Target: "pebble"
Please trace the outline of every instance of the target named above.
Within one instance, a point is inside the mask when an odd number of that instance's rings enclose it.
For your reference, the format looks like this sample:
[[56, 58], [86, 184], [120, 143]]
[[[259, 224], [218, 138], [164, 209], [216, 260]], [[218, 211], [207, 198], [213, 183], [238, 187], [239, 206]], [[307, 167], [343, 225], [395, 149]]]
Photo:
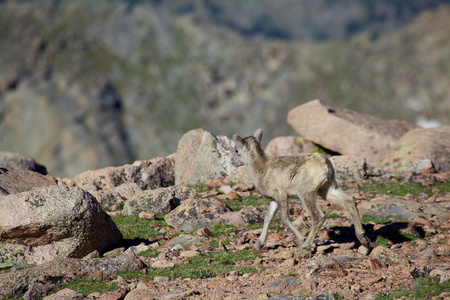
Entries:
[[162, 282], [167, 281], [170, 279], [166, 276], [155, 276], [153, 281], [156, 282]]
[[366, 247], [362, 245], [358, 248], [358, 253], [360, 253], [362, 255], [367, 256], [369, 254], [370, 250]]

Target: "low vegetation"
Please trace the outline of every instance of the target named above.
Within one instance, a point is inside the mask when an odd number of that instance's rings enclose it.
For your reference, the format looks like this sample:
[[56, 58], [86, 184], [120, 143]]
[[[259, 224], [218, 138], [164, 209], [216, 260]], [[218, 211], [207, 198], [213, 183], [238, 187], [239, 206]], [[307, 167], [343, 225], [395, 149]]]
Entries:
[[[212, 234], [207, 241], [208, 245], [200, 244], [195, 246], [199, 247], [208, 246], [209, 251], [199, 251], [196, 256], [185, 259], [173, 267], [161, 270], [151, 267], [152, 258], [156, 257], [162, 252], [161, 248], [149, 249], [138, 254], [148, 267], [146, 272], [136, 271], [124, 272], [113, 276], [106, 280], [85, 279], [72, 282], [61, 287], [75, 290], [86, 296], [91, 293], [96, 292], [100, 293], [118, 288], [114, 280], [119, 276], [130, 281], [150, 281], [162, 276], [171, 279], [185, 278], [198, 279], [215, 277], [235, 271], [240, 274], [259, 273], [274, 266], [259, 264], [247, 263], [263, 256], [252, 250], [227, 250], [223, 248], [235, 243], [242, 236], [242, 232], [246, 232], [263, 228], [261, 224], [257, 224], [236, 226], [227, 224], [217, 224], [209, 228]], [[165, 242], [182, 232], [167, 225], [164, 219], [164, 215], [157, 215], [154, 220], [142, 219], [136, 216], [114, 216], [113, 220], [121, 231], [126, 241], [132, 244], [142, 242], [159, 243], [162, 247]], [[411, 227], [408, 221], [396, 219], [390, 216], [384, 217], [365, 215], [361, 217], [364, 226], [378, 228], [372, 235], [374, 244], [390, 247], [394, 243], [414, 242], [414, 240], [426, 238], [427, 236], [405, 230]], [[413, 183], [402, 183], [394, 181], [379, 182], [370, 181], [363, 184], [359, 189], [368, 195], [385, 194], [403, 196], [409, 193], [416, 196], [422, 193], [442, 194], [448, 192], [450, 188], [448, 184], [434, 183], [431, 187]], [[450, 280], [440, 283], [438, 278], [430, 277], [417, 278], [414, 287], [405, 287], [396, 291], [380, 292], [376, 299], [397, 299], [403, 297], [407, 299], [427, 299], [450, 290]], [[269, 205], [269, 199], [261, 197], [256, 194], [235, 200], [222, 200], [234, 210], [238, 210], [246, 206], [251, 207]], [[327, 218], [332, 219], [332, 223], [337, 225], [326, 230], [335, 232], [337, 236], [345, 236], [351, 234], [349, 227], [341, 224], [349, 222], [342, 213], [325, 209]], [[277, 217], [272, 224], [270, 228], [272, 232], [288, 232], [281, 222]], [[211, 190], [205, 186], [192, 186], [200, 193]], [[297, 272], [289, 271], [282, 278], [298, 276]], [[196, 235], [195, 231], [182, 233]], [[336, 293], [335, 298], [344, 299]], [[442, 228], [438, 231], [446, 232]]]
[[434, 296], [437, 296], [444, 292], [450, 291], [450, 280], [447, 280], [442, 283], [439, 283], [439, 279], [435, 277], [424, 277], [416, 280], [414, 287], [408, 288], [404, 288], [394, 292], [384, 292], [379, 295], [376, 299], [377, 300], [405, 299], [430, 299]]
[[125, 272], [119, 275], [126, 279], [131, 279], [152, 280], [157, 276], [165, 276], [171, 279], [186, 278], [196, 279], [214, 277], [226, 272], [237, 271], [241, 274], [259, 272], [262, 268], [257, 266], [247, 267], [240, 267], [236, 266], [236, 262], [253, 260], [261, 256], [250, 250], [225, 251], [215, 250], [216, 251], [204, 252], [199, 254], [192, 258], [187, 259], [184, 263], [176, 265], [172, 268], [162, 270], [149, 267], [146, 275], [139, 271]]

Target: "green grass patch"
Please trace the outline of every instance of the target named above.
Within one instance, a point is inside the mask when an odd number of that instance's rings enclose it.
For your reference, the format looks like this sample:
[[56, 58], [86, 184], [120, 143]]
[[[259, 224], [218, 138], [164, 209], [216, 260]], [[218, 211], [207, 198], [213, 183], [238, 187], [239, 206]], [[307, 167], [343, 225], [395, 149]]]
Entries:
[[329, 219], [336, 219], [342, 217], [337, 213], [335, 213], [325, 212], [325, 217]]
[[[269, 229], [274, 230], [278, 232], [282, 232], [286, 230], [286, 229], [280, 219], [277, 219], [273, 220], [269, 228]], [[263, 224], [249, 224], [245, 226], [250, 230], [262, 229], [263, 228]]]
[[398, 196], [404, 196], [409, 193], [416, 197], [421, 193], [425, 193], [430, 196], [432, 195], [430, 188], [435, 188], [442, 192], [450, 192], [450, 186], [448, 183], [436, 182], [431, 186], [423, 186], [419, 183], [413, 183], [409, 182], [403, 183], [390, 180], [380, 182], [374, 181], [367, 181], [358, 189], [365, 192], [372, 192], [374, 195], [379, 194], [388, 194]]
[[267, 198], [258, 196], [250, 195], [252, 196], [245, 197], [235, 200], [222, 200], [222, 202], [229, 206], [233, 211], [238, 211], [244, 207], [249, 206], [256, 206], [269, 205], [271, 200]]
[[380, 245], [378, 246], [383, 246], [390, 247], [392, 244], [390, 239], [386, 237], [380, 235], [376, 237], [375, 244]]
[[401, 289], [397, 291], [390, 293], [385, 293], [381, 294], [374, 299], [379, 300], [385, 300], [398, 299], [402, 297], [409, 297], [413, 299], [431, 299], [431, 297], [439, 295], [444, 292], [448, 292], [450, 289], [450, 279], [442, 283], [439, 283], [439, 279], [435, 277], [424, 277], [418, 279], [415, 284], [413, 288]]
[[189, 263], [176, 265], [175, 267], [162, 270], [156, 269], [149, 267], [148, 271], [145, 275], [138, 271], [124, 272], [119, 274], [124, 278], [131, 279], [153, 280], [155, 276], [166, 276], [172, 279], [181, 278], [186, 278], [197, 279], [215, 277], [224, 272], [229, 272], [235, 270], [239, 271], [241, 274], [258, 272], [261, 269], [257, 267], [238, 267], [234, 264], [238, 261], [244, 261], [253, 260], [261, 255], [255, 253], [251, 250], [236, 250], [236, 252], [232, 251], [213, 251], [205, 253], [201, 253], [194, 257], [187, 260]]
[[53, 294], [60, 290], [67, 288], [75, 291], [87, 296], [92, 293], [97, 292], [102, 293], [115, 290], [119, 288], [114, 282], [109, 282], [100, 280], [90, 279], [81, 279], [83, 280], [78, 280], [65, 284], [60, 288], [56, 290], [52, 290], [49, 294]]
[[239, 229], [232, 225], [230, 225], [222, 223], [218, 223], [218, 224], [213, 225], [210, 229], [212, 233], [212, 237], [214, 238], [227, 237], [231, 235], [233, 234], [231, 233], [238, 234], [239, 230]]
[[188, 188], [194, 189], [199, 193], [201, 193], [212, 190], [214, 188], [212, 187], [208, 187], [204, 184], [199, 184], [197, 185], [187, 185]]
[[143, 251], [139, 253], [137, 253], [141, 256], [150, 257], [148, 258], [156, 257], [162, 252], [157, 249], [150, 249]]
[[158, 215], [155, 220], [149, 220], [140, 218], [137, 216], [116, 216], [112, 217], [112, 219], [122, 234], [125, 239], [151, 239], [155, 237], [160, 236], [162, 233], [158, 231], [151, 227], [153, 225], [157, 225], [161, 227], [168, 227], [162, 215]]

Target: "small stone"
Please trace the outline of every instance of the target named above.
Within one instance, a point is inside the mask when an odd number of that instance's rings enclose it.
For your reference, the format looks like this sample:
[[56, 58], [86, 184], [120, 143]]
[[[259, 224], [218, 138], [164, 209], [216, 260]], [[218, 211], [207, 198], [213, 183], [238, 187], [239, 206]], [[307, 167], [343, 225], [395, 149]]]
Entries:
[[171, 252], [180, 250], [184, 247], [180, 244], [178, 244], [176, 245], [170, 249]]
[[155, 262], [150, 265], [154, 268], [159, 269], [163, 269], [172, 268], [176, 265], [172, 262], [171, 262], [164, 260], [159, 260]]
[[243, 197], [249, 197], [251, 194], [249, 191], [243, 192], [238, 191], [237, 194], [238, 196]]
[[255, 189], [255, 187], [253, 183], [243, 183], [239, 184], [236, 184], [234, 187], [234, 189], [239, 191], [240, 192], [247, 192]]
[[197, 251], [191, 250], [187, 250], [189, 251], [183, 251], [180, 253], [180, 257], [189, 258], [193, 257], [197, 255], [198, 255], [199, 252]]
[[296, 259], [292, 258], [286, 260], [280, 265], [283, 267], [293, 267], [295, 266], [297, 262]]
[[123, 254], [125, 250], [125, 248], [123, 247], [119, 247], [121, 248], [117, 248], [103, 254], [103, 257], [107, 258], [119, 256]]
[[317, 248], [317, 252], [318, 254], [323, 253], [333, 252], [332, 251], [335, 247], [336, 249], [336, 246], [331, 244], [330, 245], [326, 245], [318, 246]]
[[156, 218], [156, 217], [155, 213], [143, 211], [139, 213], [139, 218], [144, 219], [151, 220], [155, 220]]
[[84, 260], [87, 260], [95, 258], [99, 258], [100, 256], [99, 252], [97, 251], [99, 250], [96, 250], [83, 257]]
[[370, 249], [362, 245], [358, 248], [358, 253], [360, 253], [360, 254], [365, 256], [369, 255], [370, 251]]
[[371, 269], [375, 270], [386, 269], [387, 267], [386, 263], [383, 262], [378, 259], [372, 258], [369, 259], [369, 264], [371, 268]]
[[210, 188], [213, 187], [219, 187], [225, 185], [226, 185], [223, 180], [222, 178], [214, 178], [216, 179], [211, 179], [206, 181], [205, 185]]
[[44, 297], [44, 300], [50, 300], [69, 299], [84, 299], [84, 297], [82, 294], [70, 289], [66, 288], [59, 291], [55, 294], [49, 295], [51, 296]]
[[170, 279], [166, 276], [155, 276], [153, 281], [156, 282], [162, 282], [167, 281]]
[[118, 276], [116, 280], [116, 281], [119, 286], [125, 286], [129, 283], [123, 278], [124, 277]]
[[197, 230], [197, 235], [200, 237], [204, 237], [208, 238], [212, 236], [212, 231], [207, 228], [201, 228]]
[[224, 194], [228, 194], [234, 192], [233, 188], [229, 185], [222, 185], [224, 186], [220, 186], [219, 191], [220, 193]]

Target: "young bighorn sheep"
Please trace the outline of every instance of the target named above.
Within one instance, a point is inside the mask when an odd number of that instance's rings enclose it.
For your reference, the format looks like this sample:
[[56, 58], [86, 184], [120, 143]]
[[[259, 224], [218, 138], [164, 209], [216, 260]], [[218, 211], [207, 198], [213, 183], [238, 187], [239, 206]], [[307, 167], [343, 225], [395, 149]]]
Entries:
[[[259, 249], [265, 244], [269, 227], [275, 214], [279, 210], [281, 214], [281, 219], [288, 228], [293, 232], [301, 247], [308, 249], [313, 245], [313, 241], [325, 220], [324, 214], [318, 205], [315, 198], [317, 193], [324, 199], [345, 209], [350, 213], [355, 229], [357, 238], [363, 246], [370, 247], [361, 223], [359, 213], [353, 199], [345, 194], [337, 188], [334, 169], [328, 158], [318, 153], [306, 153], [294, 156], [278, 157], [270, 159], [266, 156], [260, 145], [263, 133], [262, 129], [257, 129], [253, 136], [242, 138], [236, 134], [233, 137], [237, 154], [245, 165], [257, 189], [264, 195], [272, 200], [264, 219], [263, 230], [254, 247], [255, 251]], [[288, 196], [295, 195], [299, 197], [312, 219], [312, 225], [308, 236], [305, 242], [305, 238], [292, 223], [289, 217]]]

